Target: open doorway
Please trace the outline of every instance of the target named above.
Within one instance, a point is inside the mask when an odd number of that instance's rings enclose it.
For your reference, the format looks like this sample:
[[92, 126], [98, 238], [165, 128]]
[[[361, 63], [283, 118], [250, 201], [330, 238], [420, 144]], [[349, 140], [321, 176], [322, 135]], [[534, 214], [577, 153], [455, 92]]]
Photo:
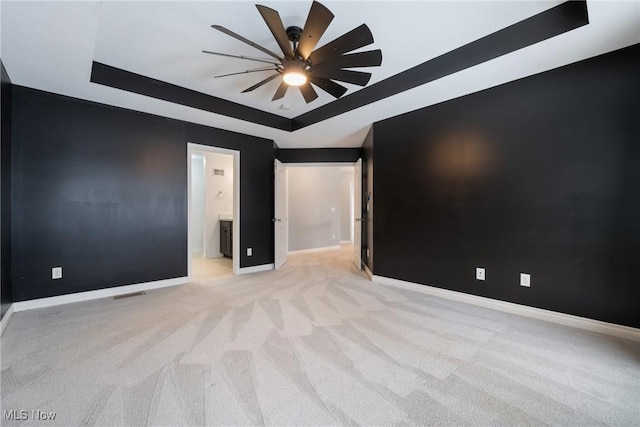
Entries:
[[188, 275], [190, 280], [197, 281], [212, 279], [237, 273], [239, 266], [239, 194], [239, 151], [188, 143], [188, 185], [189, 189], [188, 254]]
[[361, 207], [356, 205], [357, 191], [355, 187], [355, 174], [356, 164], [332, 163], [315, 163], [311, 164], [285, 164], [285, 213], [286, 231], [284, 239], [286, 243], [286, 255], [296, 255], [302, 253], [328, 251], [354, 251], [354, 242], [361, 234], [353, 232], [361, 224], [358, 217]]

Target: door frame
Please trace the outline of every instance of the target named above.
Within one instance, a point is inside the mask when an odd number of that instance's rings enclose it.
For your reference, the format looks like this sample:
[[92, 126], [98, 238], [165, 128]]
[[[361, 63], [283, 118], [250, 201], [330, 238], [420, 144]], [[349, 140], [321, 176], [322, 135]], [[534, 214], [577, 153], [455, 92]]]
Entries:
[[[361, 157], [354, 163], [354, 204], [353, 202], [354, 207], [359, 204], [359, 209], [355, 211], [354, 216], [354, 254], [353, 261], [358, 270], [362, 270], [363, 261], [362, 258], [362, 246], [363, 224], [362, 218], [363, 208], [362, 210], [363, 202], [363, 180], [362, 178], [363, 172], [362, 168], [363, 162]], [[355, 238], [357, 234], [358, 239]]]
[[[273, 219], [274, 227], [274, 269], [277, 270], [285, 264], [287, 260], [288, 244], [288, 211], [287, 170], [283, 163], [278, 159], [274, 159], [274, 215]], [[284, 235], [283, 241], [277, 237], [282, 233], [278, 231], [282, 231]], [[283, 251], [285, 253], [281, 259], [279, 256]]]
[[192, 282], [192, 275], [191, 230], [192, 224], [191, 214], [192, 210], [191, 181], [191, 156], [195, 153], [205, 153], [231, 155], [233, 158], [233, 235], [232, 243], [233, 247], [233, 255], [232, 262], [234, 275], [239, 274], [240, 264], [240, 165], [240, 151], [218, 147], [205, 145], [194, 143], [187, 143], [187, 187], [188, 199], [187, 250], [187, 279]]
[[356, 212], [355, 205], [355, 181], [350, 181], [349, 186], [349, 191], [350, 213], [349, 217], [350, 221], [350, 231], [349, 229], [350, 242], [353, 244], [355, 240], [355, 221], [356, 215], [355, 217]]

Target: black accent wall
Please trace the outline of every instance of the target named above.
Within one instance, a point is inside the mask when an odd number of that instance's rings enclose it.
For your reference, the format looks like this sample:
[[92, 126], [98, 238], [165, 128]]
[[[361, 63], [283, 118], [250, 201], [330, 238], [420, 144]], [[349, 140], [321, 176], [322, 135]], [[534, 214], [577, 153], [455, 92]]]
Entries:
[[[374, 224], [376, 258], [374, 274], [640, 328], [640, 183], [640, 44], [374, 124], [375, 183]], [[519, 273], [531, 273], [531, 288], [519, 287]], [[475, 281], [475, 267], [486, 267], [486, 282]]]
[[1, 77], [1, 104], [0, 108], [1, 124], [0, 157], [1, 161], [0, 170], [1, 175], [0, 182], [0, 223], [1, 227], [0, 234], [0, 275], [1, 317], [3, 317], [13, 301], [12, 294], [11, 274], [12, 270], [11, 261], [11, 150], [11, 124], [12, 120], [11, 107], [12, 88], [10, 78], [0, 59]]
[[283, 163], [320, 163], [324, 162], [337, 163], [345, 162], [352, 163], [356, 162], [362, 155], [362, 148], [320, 148], [298, 149], [283, 149], [279, 148], [277, 151], [277, 158]]
[[[13, 261], [13, 294], [16, 301], [187, 276], [187, 142], [240, 150], [241, 214], [241, 247], [253, 247], [253, 257], [241, 256], [240, 267], [273, 263], [273, 141], [56, 95], [22, 87], [13, 86]], [[63, 279], [51, 280], [53, 266], [63, 266]]]

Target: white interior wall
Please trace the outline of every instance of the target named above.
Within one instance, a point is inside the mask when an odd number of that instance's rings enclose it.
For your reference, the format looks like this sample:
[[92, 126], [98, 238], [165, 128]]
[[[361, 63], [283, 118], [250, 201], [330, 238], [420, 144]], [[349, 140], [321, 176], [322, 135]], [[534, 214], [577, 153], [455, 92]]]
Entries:
[[340, 228], [341, 213], [340, 188], [340, 168], [333, 166], [304, 166], [300, 167], [288, 167], [288, 220], [289, 224], [288, 247], [289, 251], [324, 248], [339, 245], [341, 233]]
[[340, 199], [340, 240], [343, 242], [351, 241], [351, 217], [350, 213], [351, 209], [350, 188], [350, 184], [353, 180], [354, 167], [340, 167], [340, 181], [339, 185]]
[[191, 158], [191, 187], [192, 197], [191, 201], [192, 205], [191, 216], [191, 248], [193, 254], [202, 254], [204, 246], [204, 204], [205, 200], [204, 185], [204, 156], [201, 154], [194, 154]]
[[[204, 230], [203, 234], [205, 239], [203, 258], [210, 258], [221, 257], [220, 246], [220, 215], [226, 215], [230, 217], [233, 213], [233, 156], [221, 154], [206, 153], [204, 165], [205, 200], [204, 217]], [[214, 169], [224, 170], [224, 176], [214, 175]]]

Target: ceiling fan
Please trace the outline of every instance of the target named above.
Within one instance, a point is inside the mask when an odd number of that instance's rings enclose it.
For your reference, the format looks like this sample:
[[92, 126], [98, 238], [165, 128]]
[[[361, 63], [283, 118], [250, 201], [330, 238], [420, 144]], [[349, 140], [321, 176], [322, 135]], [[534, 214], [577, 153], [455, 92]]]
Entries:
[[316, 99], [318, 96], [311, 83], [338, 99], [349, 89], [335, 81], [345, 82], [365, 87], [370, 79], [371, 73], [345, 69], [378, 66], [383, 62], [381, 49], [349, 54], [349, 52], [374, 43], [373, 37], [367, 25], [363, 24], [319, 48], [313, 50], [334, 17], [330, 10], [317, 1], [313, 1], [304, 27], [291, 26], [285, 29], [279, 14], [276, 10], [260, 5], [255, 5], [276, 40], [283, 54], [278, 54], [245, 38], [238, 34], [220, 25], [212, 25], [213, 28], [249, 45], [273, 58], [259, 58], [215, 52], [203, 50], [204, 53], [270, 64], [269, 66], [214, 77], [224, 77], [248, 73], [272, 71], [277, 72], [241, 92], [250, 92], [281, 76], [282, 80], [271, 101], [278, 100], [284, 96], [289, 86], [298, 86], [307, 104]]

